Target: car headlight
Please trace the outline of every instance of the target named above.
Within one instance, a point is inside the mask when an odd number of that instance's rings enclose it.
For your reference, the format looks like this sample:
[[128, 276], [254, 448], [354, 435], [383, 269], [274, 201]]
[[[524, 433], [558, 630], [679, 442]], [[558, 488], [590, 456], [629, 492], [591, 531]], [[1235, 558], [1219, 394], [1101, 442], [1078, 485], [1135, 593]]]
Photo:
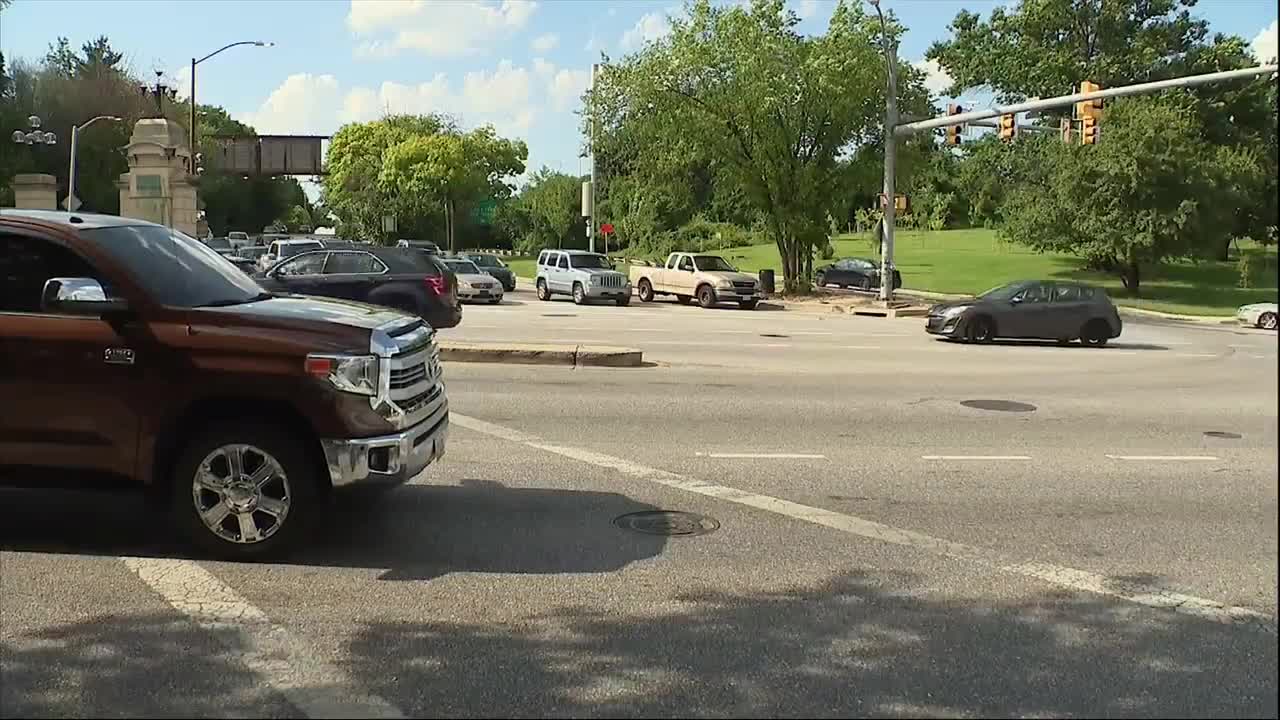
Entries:
[[962, 313], [971, 306], [955, 306], [947, 309], [942, 313], [944, 317], [954, 317]]
[[377, 394], [379, 365], [377, 356], [364, 355], [309, 354], [305, 362], [305, 370], [310, 375], [326, 380], [341, 392], [372, 396]]
[[733, 288], [733, 282], [728, 280], [722, 279], [717, 279], [714, 286], [718, 289], [729, 289]]

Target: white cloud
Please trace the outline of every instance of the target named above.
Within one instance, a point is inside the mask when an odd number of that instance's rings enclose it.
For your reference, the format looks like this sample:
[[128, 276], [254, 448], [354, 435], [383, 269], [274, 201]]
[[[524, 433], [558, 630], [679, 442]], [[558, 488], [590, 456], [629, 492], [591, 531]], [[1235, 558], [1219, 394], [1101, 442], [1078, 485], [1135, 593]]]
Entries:
[[558, 111], [564, 111], [575, 107], [590, 84], [590, 70], [578, 70], [560, 69], [551, 79], [549, 91], [552, 101], [552, 107]]
[[541, 77], [548, 78], [555, 74], [555, 65], [541, 57], [535, 57], [532, 62], [534, 72]]
[[338, 80], [332, 75], [312, 75], [305, 72], [290, 76], [275, 90], [268, 97], [257, 110], [237, 119], [251, 126], [260, 134], [326, 134], [335, 129], [334, 122], [342, 101]]
[[925, 73], [925, 86], [932, 95], [939, 95], [952, 85], [952, 79], [946, 71], [934, 60], [922, 60], [912, 63], [913, 67]]
[[807, 20], [813, 17], [817, 14], [819, 7], [818, 0], [801, 0], [798, 5], [797, 12], [798, 17], [802, 20]]
[[1270, 25], [1263, 29], [1253, 39], [1251, 45], [1254, 55], [1259, 62], [1264, 64], [1275, 61], [1277, 57], [1278, 22], [1273, 20]]
[[624, 51], [631, 51], [640, 49], [649, 43], [662, 38], [670, 32], [670, 24], [665, 13], [657, 12], [650, 12], [642, 16], [632, 28], [624, 32], [620, 40], [620, 48]]
[[532, 49], [538, 52], [546, 52], [556, 48], [559, 44], [559, 36], [554, 33], [546, 33], [535, 38], [531, 43]]
[[415, 50], [430, 56], [457, 56], [477, 53], [524, 27], [538, 5], [532, 0], [456, 0], [429, 2], [422, 0], [353, 0], [347, 18], [348, 27], [359, 36], [373, 36], [358, 46], [356, 53], [358, 57], [385, 57], [406, 50]]

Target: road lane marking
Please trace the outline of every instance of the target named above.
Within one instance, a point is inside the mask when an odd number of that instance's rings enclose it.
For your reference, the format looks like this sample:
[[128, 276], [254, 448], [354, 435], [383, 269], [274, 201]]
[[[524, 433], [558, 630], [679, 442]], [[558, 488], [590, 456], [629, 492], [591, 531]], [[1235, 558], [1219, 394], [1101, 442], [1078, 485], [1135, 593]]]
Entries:
[[1172, 353], [1176, 357], [1219, 357], [1220, 354], [1216, 353]]
[[1116, 455], [1108, 454], [1104, 457], [1115, 460], [1138, 461], [1216, 461], [1220, 459], [1218, 456], [1196, 455]]
[[653, 340], [644, 342], [648, 345], [688, 346], [699, 347], [722, 347], [745, 348], [788, 348], [792, 345], [783, 343], [739, 343], [717, 342], [695, 341], [675, 341]]
[[990, 455], [986, 456], [978, 455], [924, 455], [920, 457], [924, 460], [967, 460], [990, 461], [1019, 460], [1031, 460], [1031, 456], [1013, 455]]
[[696, 456], [703, 457], [725, 459], [826, 459], [826, 455], [818, 454], [790, 453], [713, 453], [695, 452]]
[[[842, 513], [703, 481], [590, 450], [529, 439], [522, 442], [526, 446], [617, 472], [641, 480], [770, 512], [865, 538], [923, 550], [944, 556], [969, 561], [987, 568], [1038, 579], [1056, 586], [1107, 596], [1149, 607], [1166, 609], [1221, 623], [1247, 623], [1272, 635], [1276, 635], [1276, 617], [1248, 608], [1235, 607], [1192, 596], [1110, 579], [1102, 575], [1046, 563], [1010, 560], [993, 551], [947, 540]], [[499, 426], [464, 415], [451, 413], [451, 423], [471, 430], [500, 437], [517, 435], [531, 437], [514, 430], [501, 427], [502, 436], [488, 431]]]
[[231, 631], [239, 634], [244, 643], [241, 661], [308, 718], [405, 718], [397, 708], [378, 696], [365, 693], [338, 667], [321, 659], [319, 654], [299, 641], [220, 580], [193, 561], [165, 558], [126, 557], [119, 559], [167, 603], [203, 629], [217, 633]]

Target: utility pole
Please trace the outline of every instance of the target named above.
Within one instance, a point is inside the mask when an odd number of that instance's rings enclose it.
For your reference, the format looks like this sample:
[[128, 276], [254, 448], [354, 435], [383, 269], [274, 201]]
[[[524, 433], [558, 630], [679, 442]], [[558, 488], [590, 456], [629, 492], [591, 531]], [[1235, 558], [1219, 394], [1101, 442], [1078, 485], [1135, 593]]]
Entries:
[[894, 226], [896, 207], [895, 177], [896, 169], [896, 154], [895, 129], [899, 122], [896, 93], [896, 49], [890, 40], [886, 23], [880, 7], [880, 0], [869, 0], [876, 11], [881, 27], [881, 45], [885, 60], [887, 77], [886, 110], [884, 129], [883, 230], [881, 249], [880, 299], [887, 303], [892, 299], [893, 288]]
[[594, 150], [595, 118], [595, 86], [599, 63], [593, 63], [591, 69], [591, 99], [590, 116], [588, 124], [588, 150], [590, 157], [589, 207], [586, 213], [588, 215], [586, 232], [588, 237], [588, 248], [590, 252], [595, 253], [595, 228], [596, 224], [595, 201], [596, 179], [596, 158]]

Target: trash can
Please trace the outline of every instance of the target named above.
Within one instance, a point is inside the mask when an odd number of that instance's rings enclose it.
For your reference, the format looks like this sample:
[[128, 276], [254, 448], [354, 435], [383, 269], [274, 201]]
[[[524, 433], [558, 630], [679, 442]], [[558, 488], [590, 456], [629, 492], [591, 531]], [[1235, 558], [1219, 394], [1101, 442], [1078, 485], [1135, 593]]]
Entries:
[[775, 292], [775, 277], [774, 270], [770, 269], [762, 269], [759, 273], [759, 280], [762, 292], [767, 295], [773, 295]]

